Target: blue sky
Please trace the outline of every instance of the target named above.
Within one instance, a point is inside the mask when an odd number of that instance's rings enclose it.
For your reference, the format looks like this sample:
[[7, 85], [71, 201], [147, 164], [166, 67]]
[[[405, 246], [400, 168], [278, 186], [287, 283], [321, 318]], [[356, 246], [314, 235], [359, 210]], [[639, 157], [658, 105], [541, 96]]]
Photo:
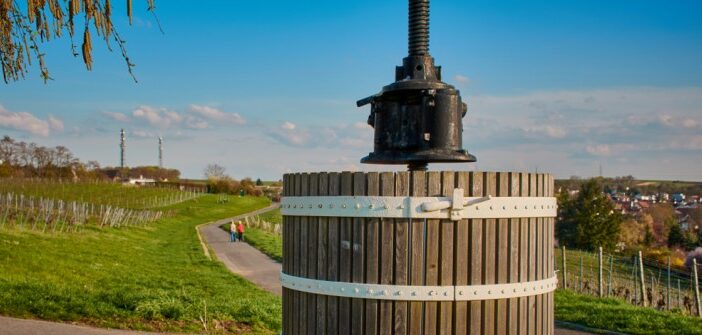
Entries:
[[[372, 130], [364, 125], [369, 110], [355, 107], [355, 101], [378, 91], [394, 79], [394, 68], [406, 54], [406, 1], [211, 1], [157, 0], [157, 13], [166, 34], [161, 34], [151, 16], [137, 5], [135, 24], [129, 28], [121, 1], [115, 1], [114, 19], [136, 66], [137, 85], [130, 78], [120, 57], [95, 41], [94, 71], [86, 71], [80, 59], [71, 57], [69, 41], [59, 39], [44, 46], [53, 81], [43, 84], [35, 70], [26, 81], [4, 85], [0, 91], [0, 133], [46, 145], [67, 145], [83, 160], [97, 160], [104, 165], [118, 165], [118, 135], [120, 127], [128, 130], [128, 165], [156, 164], [157, 135], [165, 137], [165, 164], [180, 169], [186, 177], [200, 177], [206, 163], [220, 163], [232, 176], [277, 179], [287, 171], [376, 170], [390, 167], [360, 165], [358, 160], [372, 150]], [[479, 158], [478, 164], [437, 165], [432, 168], [543, 171], [560, 177], [596, 175], [601, 164], [605, 175], [632, 175], [642, 178], [702, 180], [702, 2], [692, 1], [432, 1], [431, 52], [443, 69], [444, 80], [458, 87], [470, 110], [464, 122], [464, 147]]]

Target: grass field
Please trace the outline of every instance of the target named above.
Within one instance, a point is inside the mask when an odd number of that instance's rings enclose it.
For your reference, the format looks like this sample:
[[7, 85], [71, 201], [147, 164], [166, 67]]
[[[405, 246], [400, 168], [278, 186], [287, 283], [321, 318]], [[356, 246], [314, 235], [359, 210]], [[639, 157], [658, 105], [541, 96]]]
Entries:
[[146, 330], [182, 332], [247, 333], [272, 334], [281, 327], [281, 299], [256, 287], [247, 281], [230, 273], [221, 263], [208, 260], [203, 254], [195, 230], [198, 224], [247, 212], [268, 205], [268, 199], [248, 197], [232, 197], [227, 203], [217, 203], [218, 197], [208, 195], [169, 207], [175, 212], [173, 216], [142, 228], [105, 229], [89, 228], [73, 234], [50, 234], [14, 229], [0, 230], [0, 314], [16, 317], [75, 322], [97, 326]]
[[683, 315], [671, 312], [660, 311], [648, 308], [633, 306], [623, 300], [612, 298], [599, 298], [577, 294], [573, 292], [559, 289], [555, 295], [555, 314], [557, 320], [575, 323], [589, 327], [635, 335], [659, 334], [664, 335], [702, 334], [702, 319]]

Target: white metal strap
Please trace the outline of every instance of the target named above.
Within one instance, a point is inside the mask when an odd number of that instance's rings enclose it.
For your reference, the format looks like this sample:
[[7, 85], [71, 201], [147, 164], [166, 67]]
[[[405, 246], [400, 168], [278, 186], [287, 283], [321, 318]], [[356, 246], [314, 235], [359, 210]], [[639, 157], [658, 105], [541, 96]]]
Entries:
[[306, 196], [284, 197], [281, 201], [281, 211], [283, 215], [294, 216], [354, 217], [403, 218], [449, 219], [453, 220], [470, 219], [547, 217], [555, 217], [557, 213], [557, 202], [555, 197], [462, 197], [463, 191], [457, 188], [452, 197], [403, 197], [381, 196]]
[[557, 286], [557, 276], [546, 279], [535, 281], [516, 283], [455, 286], [419, 286], [372, 284], [341, 282], [312, 279], [293, 276], [281, 272], [280, 277], [282, 286], [289, 289], [303, 292], [323, 295], [354, 298], [385, 300], [418, 301], [465, 301], [503, 299], [539, 295], [554, 291]]

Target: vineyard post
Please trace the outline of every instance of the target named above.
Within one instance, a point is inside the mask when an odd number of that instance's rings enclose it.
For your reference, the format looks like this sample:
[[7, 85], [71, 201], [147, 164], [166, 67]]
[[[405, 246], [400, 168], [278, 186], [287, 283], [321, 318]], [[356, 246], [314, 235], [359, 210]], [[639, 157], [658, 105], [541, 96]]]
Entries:
[[609, 270], [608, 279], [608, 296], [611, 296], [612, 292], [612, 282], [613, 264], [613, 255], [610, 254]]
[[681, 297], [681, 289], [680, 278], [678, 278], [677, 281], [677, 308], [680, 309], [681, 303], [680, 301]]
[[642, 306], [647, 307], [648, 303], [646, 295], [645, 282], [645, 276], [643, 266], [642, 252], [640, 251], [638, 252], [639, 268], [639, 272], [640, 282]]
[[562, 284], [564, 289], [567, 289], [567, 275], [566, 256], [566, 248], [565, 244], [562, 248], [562, 278], [563, 282]]
[[603, 297], [603, 251], [602, 247], [599, 247], [598, 250], [598, 293], [599, 297]]
[[695, 300], [697, 311], [698, 317], [702, 317], [702, 311], [700, 308], [700, 296], [698, 278], [698, 274], [696, 258], [693, 258], [693, 274], [695, 293]]
[[579, 293], [582, 293], [583, 287], [583, 258], [582, 253], [581, 251], [580, 260], [580, 264], [579, 283]]
[[639, 292], [638, 285], [638, 281], [637, 277], [638, 273], [638, 256], [634, 256], [633, 271], [633, 275], [632, 280], [634, 284], [634, 304], [637, 305], [638, 303], [638, 298]]
[[655, 304], [655, 287], [656, 287], [655, 283], [655, 279], [653, 274], [651, 274], [651, 301], [649, 301], [651, 307], [656, 307]]
[[666, 293], [667, 299], [666, 304], [665, 304], [668, 310], [670, 310], [670, 256], [668, 256], [668, 278], [667, 295]]

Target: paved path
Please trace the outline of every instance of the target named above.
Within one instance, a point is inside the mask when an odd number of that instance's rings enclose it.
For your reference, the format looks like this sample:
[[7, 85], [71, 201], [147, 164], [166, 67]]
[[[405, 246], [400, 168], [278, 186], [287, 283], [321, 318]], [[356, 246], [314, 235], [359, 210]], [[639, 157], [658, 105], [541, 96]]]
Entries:
[[275, 204], [257, 211], [205, 225], [199, 228], [203, 238], [214, 252], [218, 260], [222, 261], [227, 267], [231, 271], [249, 280], [262, 288], [279, 296], [282, 296], [282, 288], [279, 281], [279, 274], [281, 270], [281, 264], [276, 262], [247, 243], [243, 242], [230, 242], [229, 233], [219, 228], [222, 224], [241, 219], [247, 216], [251, 216], [265, 212], [277, 208], [279, 204]]
[[164, 333], [153, 333], [121, 330], [105, 329], [61, 323], [37, 320], [33, 320], [19, 319], [0, 316], [0, 335], [91, 335], [164, 335]]

